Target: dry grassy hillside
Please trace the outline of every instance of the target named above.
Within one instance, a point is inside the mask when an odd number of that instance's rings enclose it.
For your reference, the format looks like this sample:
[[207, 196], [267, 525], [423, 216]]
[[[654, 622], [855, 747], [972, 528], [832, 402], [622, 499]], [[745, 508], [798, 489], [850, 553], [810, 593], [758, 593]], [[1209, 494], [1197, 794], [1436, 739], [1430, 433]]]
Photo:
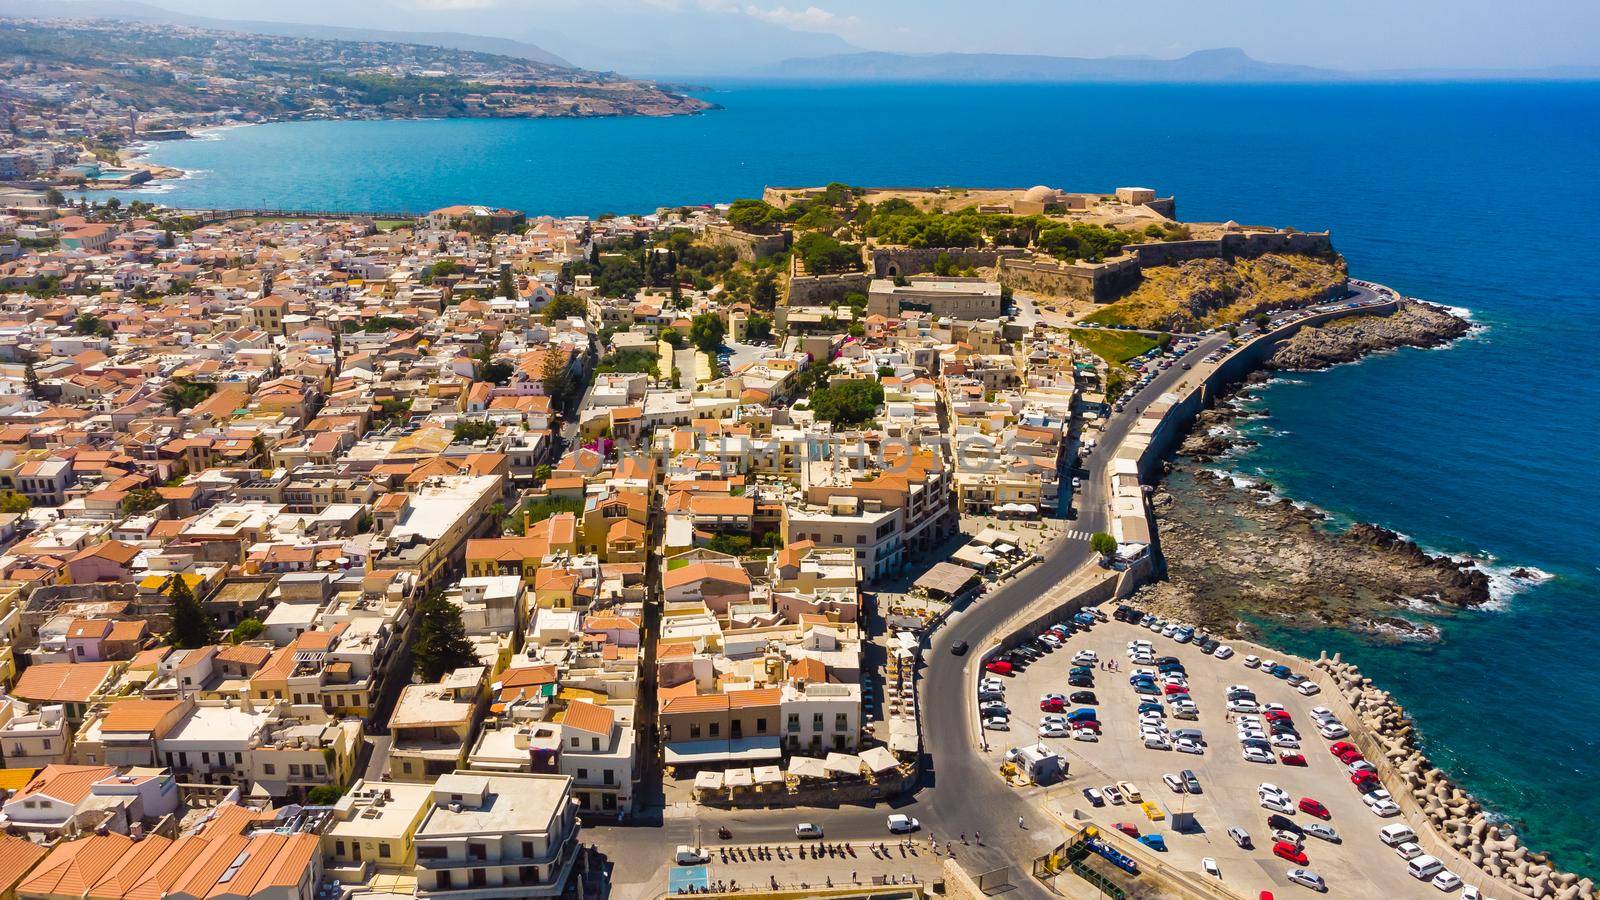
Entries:
[[1221, 325], [1242, 320], [1263, 309], [1307, 304], [1321, 300], [1327, 290], [1344, 279], [1347, 270], [1343, 258], [1271, 253], [1254, 258], [1194, 260], [1176, 265], [1147, 268], [1138, 288], [1088, 317], [1086, 321], [1104, 324], [1128, 324], [1146, 328], [1180, 329]]

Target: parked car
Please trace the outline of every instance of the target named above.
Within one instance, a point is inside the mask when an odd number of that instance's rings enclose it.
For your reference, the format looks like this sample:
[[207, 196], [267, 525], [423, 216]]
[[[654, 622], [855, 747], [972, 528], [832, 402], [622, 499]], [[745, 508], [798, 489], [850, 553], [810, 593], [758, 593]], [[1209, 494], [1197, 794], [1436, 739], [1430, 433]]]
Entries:
[[1450, 892], [1459, 889], [1462, 885], [1460, 878], [1455, 874], [1448, 870], [1442, 870], [1434, 876], [1432, 883], [1435, 888], [1444, 892]]
[[1308, 797], [1302, 797], [1298, 803], [1298, 809], [1318, 818], [1326, 820], [1331, 818], [1331, 814], [1323, 803]]
[[1225, 660], [1230, 658], [1235, 654], [1230, 645], [1219, 645], [1212, 654], [1216, 659]]
[[797, 839], [821, 839], [824, 835], [822, 826], [812, 823], [799, 823], [795, 827], [794, 832]]
[[1097, 703], [1096, 695], [1091, 691], [1079, 691], [1071, 694], [1068, 699], [1072, 704], [1093, 704]]
[[1248, 668], [1256, 668], [1260, 666], [1261, 662], [1260, 658], [1254, 655], [1247, 655], [1243, 660], [1243, 664]]
[[1252, 842], [1248, 833], [1243, 829], [1237, 826], [1231, 826], [1226, 830], [1229, 836], [1241, 849], [1252, 850]]
[[950, 651], [953, 655], [962, 656], [968, 652], [969, 648], [969, 643], [963, 640], [959, 640], [951, 645]]
[[1276, 761], [1271, 752], [1257, 747], [1247, 746], [1242, 750], [1242, 756], [1245, 761], [1259, 763], [1270, 764]]
[[1138, 839], [1139, 842], [1159, 852], [1166, 852], [1167, 848], [1163, 835], [1151, 833], [1142, 835]]
[[1184, 780], [1176, 774], [1172, 773], [1167, 773], [1162, 776], [1163, 781], [1173, 793], [1186, 793], [1186, 788]]
[[1342, 843], [1341, 838], [1331, 826], [1323, 823], [1314, 822], [1307, 824], [1304, 828], [1305, 833], [1331, 843]]
[[1002, 675], [1012, 675], [1014, 670], [1013, 664], [1004, 660], [990, 660], [983, 665], [986, 671]]
[[1300, 865], [1306, 865], [1309, 861], [1307, 856], [1301, 848], [1289, 842], [1279, 841], [1274, 844], [1272, 852], [1275, 856]]
[[1314, 682], [1310, 681], [1306, 681], [1296, 686], [1297, 692], [1304, 696], [1313, 696], [1320, 693], [1320, 687]]
[[1116, 785], [1107, 785], [1101, 789], [1102, 793], [1111, 804], [1116, 805], [1120, 805], [1124, 803], [1125, 799]]
[[678, 845], [676, 853], [676, 862], [680, 865], [702, 865], [710, 862], [711, 856], [706, 849], [686, 845]]
[[1122, 781], [1117, 783], [1117, 787], [1129, 803], [1137, 804], [1143, 801], [1142, 794], [1136, 786], [1127, 781]]
[[1307, 765], [1306, 759], [1302, 754], [1285, 752], [1281, 754], [1279, 758], [1281, 763], [1288, 766], [1303, 767]]
[[1322, 877], [1314, 872], [1301, 868], [1289, 869], [1285, 876], [1291, 881], [1319, 892], [1326, 892], [1327, 887]]
[[1187, 792], [1191, 794], [1198, 794], [1202, 793], [1202, 789], [1195, 773], [1191, 770], [1185, 769], [1180, 772], [1179, 776], [1183, 779]]
[[1135, 824], [1128, 822], [1119, 822], [1114, 825], [1115, 829], [1131, 837], [1138, 838], [1140, 833], [1138, 828]]
[[982, 725], [983, 729], [997, 731], [1009, 731], [1009, 719], [1002, 717], [990, 717], [983, 720]]
[[1104, 796], [1099, 789], [1092, 787], [1085, 787], [1082, 792], [1087, 801], [1093, 806], [1098, 807], [1104, 806], [1106, 802]]

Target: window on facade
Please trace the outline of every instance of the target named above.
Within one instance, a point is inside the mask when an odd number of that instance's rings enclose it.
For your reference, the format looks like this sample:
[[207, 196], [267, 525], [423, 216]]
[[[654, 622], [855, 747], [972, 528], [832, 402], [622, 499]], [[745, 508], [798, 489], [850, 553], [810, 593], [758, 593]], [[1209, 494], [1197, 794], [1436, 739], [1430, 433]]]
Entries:
[[823, 727], [823, 713], [814, 713], [812, 726], [814, 730], [821, 730]]
[[385, 843], [379, 843], [379, 856], [382, 858], [389, 858], [391, 855], [391, 849], [389, 844]]
[[268, 763], [263, 765], [263, 772], [267, 775], [275, 775], [275, 764]]
[[299, 764], [289, 764], [289, 773], [291, 776], [300, 775], [300, 768]]
[[341, 856], [345, 855], [345, 843], [341, 840], [336, 840], [336, 855]]
[[756, 720], [756, 732], [759, 734], [765, 734], [767, 730], [767, 720], [763, 717], [758, 717]]
[[711, 723], [709, 726], [709, 735], [714, 738], [720, 736], [720, 723]]
[[863, 534], [857, 534], [856, 537], [856, 544], [860, 545], [864, 545], [866, 542], [866, 536]]
[[848, 718], [846, 714], [842, 713], [837, 713], [835, 720], [835, 731], [843, 731], [847, 730], [848, 724]]
[[603, 770], [603, 783], [607, 785], [613, 785], [615, 782], [615, 775], [613, 771], [609, 769]]
[[538, 868], [535, 866], [520, 866], [518, 870], [518, 876], [521, 883], [525, 885], [538, 883]]
[[442, 859], [447, 858], [447, 848], [443, 846], [431, 845], [418, 845], [416, 852], [418, 858], [427, 859]]
[[585, 768], [577, 768], [577, 777], [580, 781], [588, 779], [588, 770]]
[[535, 858], [535, 844], [531, 841], [521, 841], [522, 857], [528, 859]]
[[800, 728], [799, 718], [797, 713], [791, 713], [788, 715], [787, 730], [791, 732], [798, 732]]

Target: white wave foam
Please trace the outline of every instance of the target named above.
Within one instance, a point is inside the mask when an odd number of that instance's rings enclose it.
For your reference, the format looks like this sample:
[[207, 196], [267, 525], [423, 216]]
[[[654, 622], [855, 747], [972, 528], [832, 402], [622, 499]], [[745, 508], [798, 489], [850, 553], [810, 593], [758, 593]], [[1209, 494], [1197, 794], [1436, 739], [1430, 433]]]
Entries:
[[1552, 580], [1557, 576], [1534, 567], [1498, 564], [1490, 557], [1488, 561], [1476, 561], [1474, 566], [1488, 577], [1490, 594], [1492, 602], [1483, 608], [1503, 609], [1513, 597], [1541, 584]]

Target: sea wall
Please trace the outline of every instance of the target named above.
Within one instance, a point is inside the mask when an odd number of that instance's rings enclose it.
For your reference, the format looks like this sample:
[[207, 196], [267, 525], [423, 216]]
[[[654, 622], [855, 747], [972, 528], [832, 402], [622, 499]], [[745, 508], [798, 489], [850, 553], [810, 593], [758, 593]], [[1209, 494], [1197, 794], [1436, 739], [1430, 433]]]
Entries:
[[775, 234], [759, 234], [742, 231], [725, 225], [708, 225], [702, 236], [702, 240], [709, 245], [716, 247], [724, 247], [734, 250], [740, 260], [753, 261], [787, 250], [790, 245], [793, 233], [787, 229]]
[[1119, 256], [1100, 263], [1069, 263], [1036, 256], [1023, 258], [1003, 257], [999, 263], [999, 281], [1009, 287], [1035, 293], [1101, 302], [1112, 300], [1137, 286], [1146, 267], [1171, 265], [1197, 259], [1252, 257], [1272, 252], [1321, 255], [1334, 252], [1329, 232], [1282, 231], [1227, 232], [1214, 239], [1154, 242], [1131, 245]]
[[971, 248], [965, 247], [943, 248], [893, 247], [874, 247], [867, 251], [874, 277], [887, 278], [932, 272], [938, 257], [947, 254], [956, 265], [963, 268], [986, 268], [996, 266], [1001, 259], [1023, 259], [1030, 254], [1026, 249], [1018, 247]]

